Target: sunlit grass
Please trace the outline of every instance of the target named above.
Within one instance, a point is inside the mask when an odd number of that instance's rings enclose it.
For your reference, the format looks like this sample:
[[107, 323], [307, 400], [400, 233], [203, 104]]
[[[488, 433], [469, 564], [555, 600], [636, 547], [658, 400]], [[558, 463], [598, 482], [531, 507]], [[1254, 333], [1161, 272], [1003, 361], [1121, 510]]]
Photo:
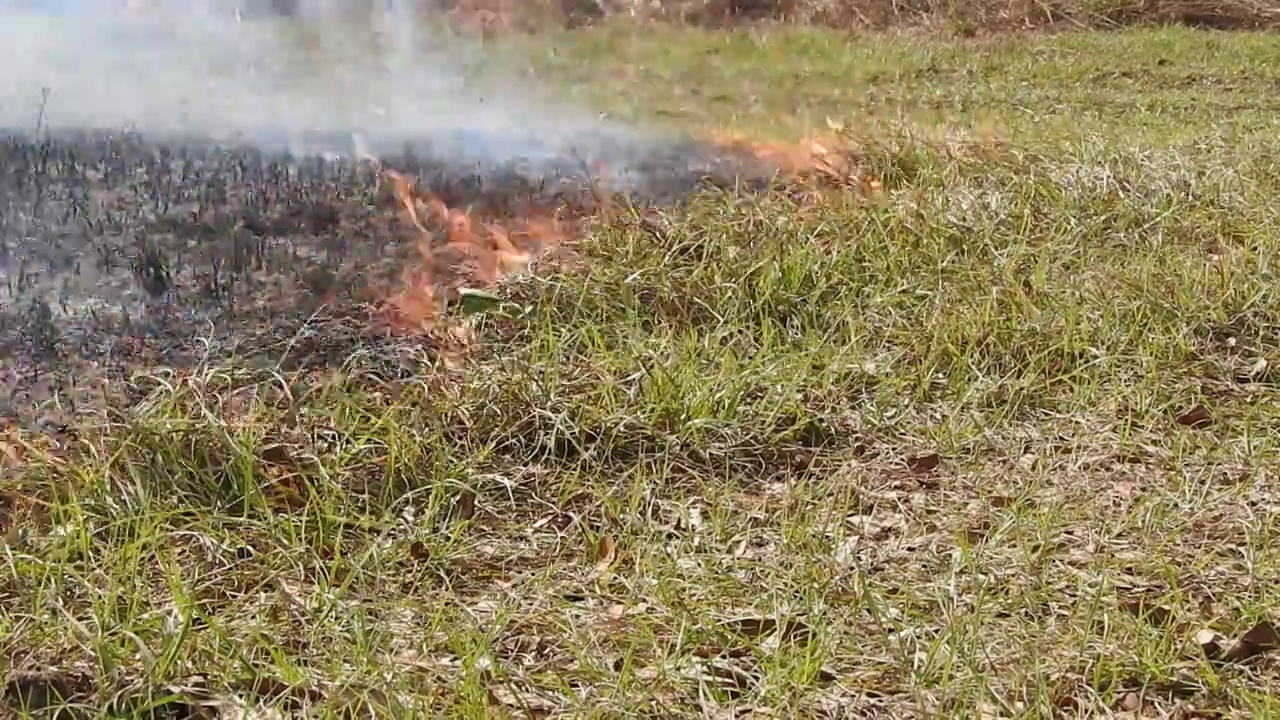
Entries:
[[1272, 616], [1280, 578], [1271, 470], [1277, 456], [1280, 186], [1266, 85], [1277, 80], [1259, 36], [1160, 31], [971, 42], [801, 33], [628, 35], [609, 29], [542, 40], [544, 72], [623, 115], [796, 134], [828, 116], [846, 124], [860, 166], [884, 185], [876, 196], [831, 191], [815, 206], [782, 192], [750, 197], [712, 192], [641, 222], [626, 211], [586, 232], [575, 271], [549, 269], [501, 288], [510, 305], [472, 317], [479, 343], [462, 372], [424, 363], [396, 381], [373, 375], [358, 357], [336, 376], [211, 367], [150, 382], [148, 397], [61, 450], [42, 434], [23, 431], [4, 481], [7, 541], [0, 570], [0, 620], [12, 701], [54, 689], [127, 717], [170, 696], [327, 717], [362, 709], [383, 716], [701, 716], [753, 710], [794, 717], [1093, 717], [1114, 713], [1275, 713], [1275, 667], [1266, 654], [1243, 663], [1210, 663], [1195, 640], [1208, 627], [1234, 637]]

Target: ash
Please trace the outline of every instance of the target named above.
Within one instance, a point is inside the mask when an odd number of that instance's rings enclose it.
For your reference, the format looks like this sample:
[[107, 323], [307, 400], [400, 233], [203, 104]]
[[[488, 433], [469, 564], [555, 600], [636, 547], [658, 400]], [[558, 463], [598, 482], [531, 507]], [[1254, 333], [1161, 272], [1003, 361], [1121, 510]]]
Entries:
[[[518, 160], [498, 162], [483, 158], [504, 140], [460, 133], [429, 138], [363, 137], [339, 132], [309, 137], [262, 132], [239, 138], [156, 136], [89, 130], [59, 130], [39, 134], [0, 131], [0, 415], [40, 413], [75, 403], [76, 390], [127, 377], [139, 369], [184, 368], [236, 358], [285, 370], [338, 364], [362, 348], [385, 358], [424, 350], [397, 339], [393, 353], [370, 319], [371, 303], [384, 297], [414, 255], [410, 232], [380, 181], [378, 164], [360, 160], [365, 154], [418, 179], [448, 204], [500, 216], [553, 205], [589, 213], [586, 172], [604, 167], [603, 184], [641, 204], [677, 203], [709, 179], [722, 183], [767, 177], [767, 169], [688, 141], [626, 143], [605, 139], [584, 143], [588, 152], [537, 146], [524, 137], [505, 141], [532, 149]], [[391, 359], [393, 375], [409, 364]]]

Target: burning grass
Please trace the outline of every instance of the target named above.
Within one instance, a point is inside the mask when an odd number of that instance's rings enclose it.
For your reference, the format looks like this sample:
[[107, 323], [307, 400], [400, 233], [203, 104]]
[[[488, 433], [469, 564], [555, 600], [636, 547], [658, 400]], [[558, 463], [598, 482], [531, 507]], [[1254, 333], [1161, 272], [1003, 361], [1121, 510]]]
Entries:
[[[719, 173], [723, 185], [744, 172], [758, 182], [770, 180], [763, 163], [748, 152], [706, 144], [644, 145], [650, 160], [630, 165], [627, 148], [600, 147], [635, 173], [604, 195], [602, 180], [582, 171], [600, 162], [579, 158], [524, 170], [513, 165], [392, 155], [386, 162], [367, 155], [359, 161], [302, 160], [191, 138], [151, 142], [137, 136], [62, 132], [41, 143], [14, 134], [0, 150], [8, 166], [4, 216], [7, 304], [0, 316], [0, 342], [11, 357], [17, 381], [11, 399], [24, 408], [55, 402], [69, 385], [84, 391], [83, 375], [123, 378], [149, 362], [187, 369], [219, 357], [254, 355], [258, 362], [327, 365], [345, 356], [335, 337], [363, 343], [409, 334], [430, 346], [454, 337], [438, 319], [462, 294], [489, 287], [551, 252], [565, 252], [582, 220], [600, 215], [605, 203], [673, 203]], [[316, 323], [355, 323], [354, 332], [320, 329]], [[52, 239], [43, 245], [29, 241], [36, 236]]]
[[437, 195], [417, 189], [416, 182], [393, 170], [386, 170], [383, 175], [389, 180], [413, 227], [419, 234], [415, 244], [422, 261], [421, 266], [411, 266], [403, 276], [404, 288], [391, 298], [388, 306], [393, 322], [402, 328], [430, 329], [435, 321], [439, 288], [443, 287], [456, 293], [465, 289], [491, 286], [503, 278], [527, 270], [536, 256], [564, 243], [573, 233], [572, 225], [560, 217], [562, 208], [542, 215], [531, 208], [517, 217], [482, 219], [462, 210], [448, 207]]
[[[503, 202], [500, 211], [477, 212], [447, 205], [441, 197], [400, 171], [383, 167], [380, 172], [416, 235], [413, 243], [420, 261], [409, 261], [397, 288], [383, 305], [383, 314], [398, 331], [427, 332], [435, 329], [443, 306], [471, 290], [492, 287], [502, 280], [528, 271], [539, 256], [572, 246], [583, 222], [592, 218], [609, 222], [616, 206], [627, 202], [602, 185], [601, 176], [606, 169], [603, 162], [587, 168], [578, 193], [553, 199], [526, 197], [522, 208]], [[875, 178], [858, 176], [857, 151], [836, 134], [821, 140], [811, 137], [795, 143], [755, 141], [733, 132], [717, 131], [707, 138], [706, 151], [725, 158], [739, 158], [738, 167], [748, 175], [720, 178], [720, 182], [782, 182], [792, 192], [808, 192], [811, 200], [827, 189], [856, 187], [868, 194], [878, 192], [881, 183]], [[627, 205], [625, 209], [634, 215], [645, 209]]]

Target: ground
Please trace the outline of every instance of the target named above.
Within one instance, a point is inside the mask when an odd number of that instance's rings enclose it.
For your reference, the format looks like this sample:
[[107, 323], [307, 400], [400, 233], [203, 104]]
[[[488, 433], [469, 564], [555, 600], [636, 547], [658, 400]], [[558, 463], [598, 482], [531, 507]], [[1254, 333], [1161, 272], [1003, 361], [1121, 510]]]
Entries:
[[530, 57], [542, 75], [617, 117], [793, 138], [812, 129], [841, 135], [872, 188], [707, 194], [643, 221], [623, 210], [588, 223], [572, 261], [502, 285], [503, 306], [468, 317], [475, 334], [464, 364], [425, 362], [390, 378], [355, 355], [341, 372], [315, 373], [218, 361], [140, 381], [130, 406], [84, 427], [12, 429], [6, 453], [0, 640], [9, 704], [44, 705], [54, 693], [120, 716], [217, 710], [224, 717], [318, 716], [599, 717], [1264, 717], [1278, 711], [1274, 628], [1280, 589], [1275, 483], [1280, 349], [1279, 62], [1269, 35], [1156, 29], [952, 39], [916, 34], [853, 36], [817, 29], [635, 30], [612, 25], [492, 42], [493, 63]]

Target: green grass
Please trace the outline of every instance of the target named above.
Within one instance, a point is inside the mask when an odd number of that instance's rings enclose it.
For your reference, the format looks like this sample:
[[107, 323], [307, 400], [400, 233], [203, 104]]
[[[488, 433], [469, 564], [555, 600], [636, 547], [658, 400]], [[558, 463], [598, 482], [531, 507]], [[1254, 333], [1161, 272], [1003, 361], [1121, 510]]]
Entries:
[[620, 24], [591, 33], [531, 38], [526, 49], [551, 77], [567, 81], [584, 101], [627, 119], [664, 119], [682, 126], [727, 125], [783, 138], [824, 125], [826, 116], [846, 120], [898, 118], [953, 127], [995, 123], [1016, 137], [1097, 142], [1103, 135], [1107, 144], [1195, 142], [1204, 135], [1267, 138], [1275, 136], [1279, 104], [1273, 91], [1280, 80], [1280, 62], [1270, 33], [1213, 33], [1179, 29], [1048, 35], [1003, 35], [971, 40], [924, 36], [848, 35], [806, 28], [730, 33], [670, 28], [639, 32]]
[[[1161, 30], [966, 41], [794, 31], [726, 34], [672, 30], [639, 35], [609, 28], [510, 44], [509, 52], [537, 52], [544, 73], [621, 116], [790, 134], [838, 117], [851, 129], [861, 167], [885, 183], [880, 198], [834, 193], [814, 209], [781, 192], [757, 199], [711, 193], [646, 225], [623, 218], [593, 226], [578, 249], [590, 272], [548, 271], [503, 288], [511, 307], [474, 317], [477, 346], [462, 372], [425, 363], [398, 382], [375, 377], [358, 356], [336, 377], [211, 367], [183, 376], [161, 374], [121, 419], [87, 426], [65, 459], [34, 433], [21, 434], [34, 459], [2, 480], [14, 512], [0, 566], [0, 657], [10, 671], [56, 677], [100, 708], [118, 696], [164, 701], [166, 693], [335, 717], [363, 709], [385, 716], [921, 717], [1270, 716], [1280, 711], [1275, 660], [1209, 661], [1194, 638], [1205, 627], [1235, 636], [1274, 615], [1280, 596], [1274, 469], [1280, 428], [1280, 176], [1274, 105], [1280, 62], [1267, 37]], [[990, 125], [1008, 134], [1008, 144], [970, 144], [967, 133]], [[300, 493], [291, 510], [279, 485]], [[1196, 405], [1212, 417], [1189, 426]]]

